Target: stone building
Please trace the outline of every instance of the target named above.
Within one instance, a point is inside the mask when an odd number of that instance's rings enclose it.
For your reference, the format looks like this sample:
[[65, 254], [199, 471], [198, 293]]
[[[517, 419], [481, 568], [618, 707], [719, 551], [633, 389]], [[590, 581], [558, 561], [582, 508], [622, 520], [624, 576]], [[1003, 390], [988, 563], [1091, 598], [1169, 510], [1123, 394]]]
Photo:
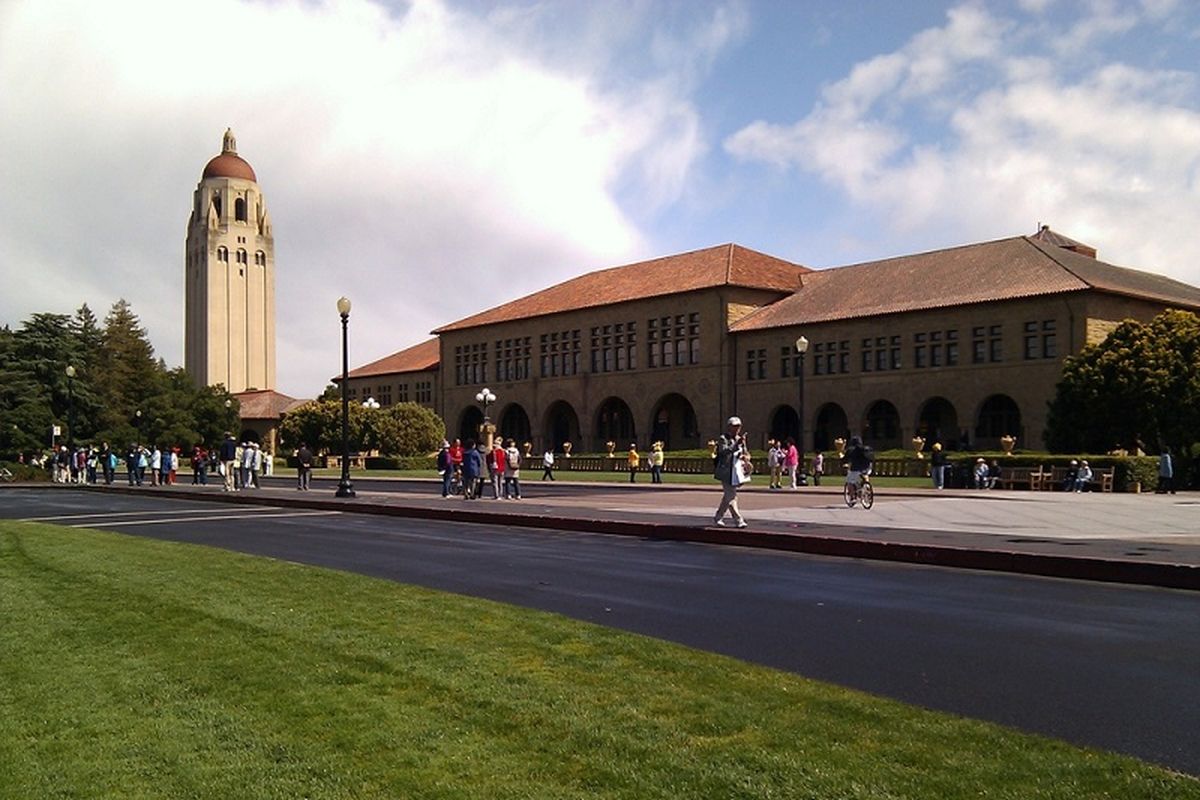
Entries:
[[253, 167], [237, 154], [236, 141], [231, 129], [224, 133], [222, 152], [207, 162], [194, 194], [185, 247], [185, 367], [198, 386], [223, 385], [232, 393], [275, 389], [276, 373], [274, 277], [275, 262], [274, 241], [270, 217]]
[[[1155, 274], [1118, 267], [1096, 260], [1096, 250], [1043, 227], [1035, 234], [831, 269], [815, 270], [731, 244], [594, 272], [438, 328], [435, 339], [351, 372], [348, 387], [357, 399], [371, 395], [384, 405], [402, 401], [399, 387], [420, 380], [431, 387], [432, 404], [453, 435], [469, 438], [484, 420], [475, 395], [485, 384], [499, 397], [491, 416], [503, 436], [559, 449], [568, 440], [580, 451], [599, 451], [610, 440], [619, 448], [662, 440], [668, 449], [696, 448], [721, 431], [728, 414], [740, 415], [755, 447], [772, 437], [795, 436], [806, 448], [829, 448], [835, 438], [857, 432], [878, 448], [907, 447], [915, 435], [950, 446], [995, 447], [1002, 435], [1016, 436], [1019, 447], [1041, 448], [1047, 408], [1066, 357], [1099, 340], [1124, 318], [1147, 320], [1169, 306], [1200, 311], [1200, 289]], [[802, 356], [795, 346], [802, 337], [808, 345]]]

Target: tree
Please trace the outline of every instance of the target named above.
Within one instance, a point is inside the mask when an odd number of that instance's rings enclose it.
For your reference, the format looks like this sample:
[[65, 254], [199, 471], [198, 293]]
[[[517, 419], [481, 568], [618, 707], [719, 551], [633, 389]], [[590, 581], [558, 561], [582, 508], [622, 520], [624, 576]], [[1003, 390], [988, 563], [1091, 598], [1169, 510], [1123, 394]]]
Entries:
[[406, 456], [426, 455], [438, 450], [440, 443], [445, 437], [445, 426], [443, 420], [430, 410], [415, 403], [400, 403], [378, 412], [381, 418], [378, 449], [387, 455]]
[[1131, 320], [1123, 321], [1103, 342], [1086, 347], [1078, 356], [1068, 359], [1048, 413], [1046, 441], [1051, 450], [1063, 452], [1105, 452], [1118, 445], [1131, 449], [1138, 440], [1156, 449], [1169, 446], [1178, 453], [1186, 450], [1200, 438], [1200, 317], [1190, 312], [1168, 310], [1146, 324]]

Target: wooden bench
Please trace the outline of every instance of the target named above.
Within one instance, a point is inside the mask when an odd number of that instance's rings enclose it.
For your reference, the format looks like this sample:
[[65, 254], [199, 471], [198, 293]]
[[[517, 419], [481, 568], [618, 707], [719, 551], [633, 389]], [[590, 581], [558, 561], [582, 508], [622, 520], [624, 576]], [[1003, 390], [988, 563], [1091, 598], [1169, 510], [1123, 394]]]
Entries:
[[997, 487], [1003, 489], [1029, 489], [1035, 491], [1043, 488], [1047, 474], [1040, 465], [1035, 467], [1014, 467], [1002, 468], [1001, 476], [997, 482]]
[[[1115, 466], [1100, 468], [1093, 468], [1093, 477], [1085, 486], [1086, 491], [1112, 492], [1114, 488]], [[1062, 489], [1062, 485], [1065, 480], [1070, 468], [1062, 466], [1054, 466], [1043, 484], [1043, 489], [1056, 491]]]

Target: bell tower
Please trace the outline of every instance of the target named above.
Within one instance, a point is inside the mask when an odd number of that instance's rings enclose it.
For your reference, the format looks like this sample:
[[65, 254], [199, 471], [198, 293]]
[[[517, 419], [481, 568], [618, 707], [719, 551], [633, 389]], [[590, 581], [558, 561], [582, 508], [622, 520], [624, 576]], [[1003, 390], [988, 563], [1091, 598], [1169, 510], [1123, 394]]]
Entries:
[[186, 234], [185, 257], [185, 367], [198, 386], [222, 384], [233, 394], [251, 389], [274, 390], [276, 377], [274, 279], [275, 256], [271, 221], [254, 170], [238, 153], [233, 131], [226, 129], [221, 152], [207, 163], [195, 192]]

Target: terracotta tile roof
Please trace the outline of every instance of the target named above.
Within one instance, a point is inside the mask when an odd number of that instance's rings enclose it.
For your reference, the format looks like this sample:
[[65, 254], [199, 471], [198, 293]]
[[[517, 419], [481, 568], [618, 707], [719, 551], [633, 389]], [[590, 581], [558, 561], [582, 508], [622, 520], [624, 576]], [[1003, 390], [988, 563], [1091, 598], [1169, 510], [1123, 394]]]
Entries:
[[1149, 299], [1187, 308], [1200, 308], [1200, 289], [1159, 275], [1113, 266], [1035, 237], [1013, 238], [811, 272], [804, 276], [802, 288], [789, 297], [750, 314], [731, 327], [737, 332], [953, 306], [1092, 289]]
[[437, 334], [480, 326], [641, 299], [727, 285], [791, 292], [799, 288], [801, 275], [810, 272], [809, 268], [733, 244], [719, 246], [592, 272], [436, 329]]
[[309, 401], [294, 398], [272, 390], [252, 390], [232, 395], [239, 400], [240, 406], [239, 415], [241, 419], [278, 419], [284, 414]]
[[1052, 230], [1046, 225], [1041, 225], [1038, 232], [1029, 238], [1036, 241], [1040, 241], [1046, 244], [1053, 245], [1085, 255], [1094, 259], [1097, 255], [1096, 248], [1069, 238]]
[[[421, 343], [397, 352], [378, 360], [354, 369], [348, 373], [348, 377], [353, 378], [434, 370], [439, 367], [440, 357], [439, 339], [432, 338]], [[335, 383], [341, 381], [341, 376], [337, 375], [331, 379]]]

